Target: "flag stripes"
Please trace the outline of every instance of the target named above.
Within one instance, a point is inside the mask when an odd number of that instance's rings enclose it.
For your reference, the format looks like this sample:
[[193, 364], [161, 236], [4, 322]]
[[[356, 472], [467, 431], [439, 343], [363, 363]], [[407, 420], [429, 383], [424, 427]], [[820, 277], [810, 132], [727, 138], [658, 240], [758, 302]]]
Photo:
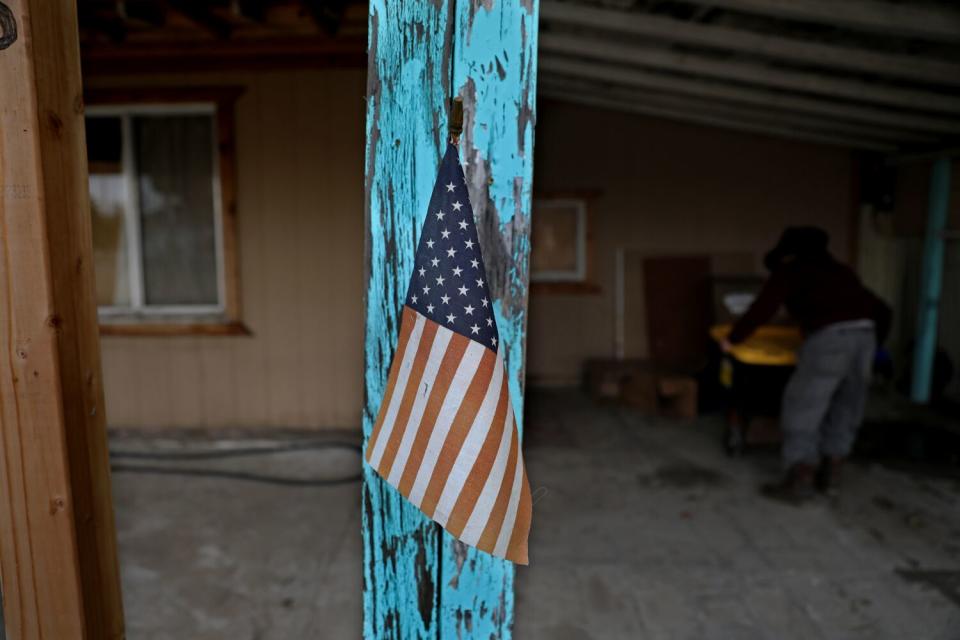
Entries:
[[441, 365], [442, 376], [438, 373], [436, 384], [430, 394], [421, 423], [410, 427], [416, 432], [408, 461], [405, 466], [399, 484], [395, 486], [406, 496], [410, 495], [413, 485], [425, 456], [430, 438], [433, 434], [433, 429], [419, 428], [421, 424], [430, 425], [437, 425], [443, 404], [470, 342], [459, 338], [455, 333], [444, 330], [450, 334], [450, 345]]
[[[394, 424], [399, 425], [406, 425], [410, 417], [415, 399], [418, 393], [428, 356], [438, 328], [438, 324], [431, 322], [425, 322], [411, 367], [410, 374], [410, 379], [405, 387], [398, 411], [395, 417]], [[386, 469], [391, 469], [398, 452], [403, 430], [395, 427], [391, 432], [381, 459], [381, 466]]]
[[378, 465], [383, 454], [401, 404], [401, 398], [410, 380], [410, 375], [413, 369], [413, 361], [420, 342], [420, 338], [425, 324], [425, 319], [421, 317], [415, 320], [413, 329], [403, 354], [403, 358], [398, 369], [397, 379], [392, 386], [391, 395], [384, 421], [388, 428], [381, 432], [373, 449], [373, 453], [371, 457], [371, 464]]
[[[451, 368], [452, 360], [462, 355], [462, 351], [455, 349], [447, 349], [453, 333], [449, 331], [437, 331], [430, 352], [421, 381], [423, 392], [417, 393], [410, 417], [405, 425], [401, 442], [399, 443], [397, 455], [387, 477], [388, 481], [395, 486], [399, 486], [405, 466], [414, 447], [415, 438], [419, 432], [418, 428], [427, 410], [429, 401], [433, 394], [427, 392], [432, 389], [445, 395], [447, 387], [441, 383], [436, 382], [438, 377], [444, 369], [444, 363], [447, 362], [447, 368]], [[423, 446], [417, 458], [416, 467], [419, 467], [419, 462], [422, 458]], [[446, 361], [449, 355], [450, 362]]]
[[427, 515], [463, 541], [495, 555], [522, 564], [527, 564], [527, 538], [530, 524], [531, 498], [520, 454], [516, 425], [501, 354], [446, 328], [407, 306], [403, 307], [401, 335], [379, 414], [365, 453], [368, 463]]

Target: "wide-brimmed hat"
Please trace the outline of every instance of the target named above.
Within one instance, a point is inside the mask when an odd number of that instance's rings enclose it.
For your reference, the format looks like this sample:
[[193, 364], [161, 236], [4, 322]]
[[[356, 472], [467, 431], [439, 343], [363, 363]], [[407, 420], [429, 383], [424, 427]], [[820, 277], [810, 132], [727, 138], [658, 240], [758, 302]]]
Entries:
[[829, 236], [827, 232], [819, 227], [808, 226], [788, 227], [784, 231], [775, 247], [764, 256], [764, 264], [768, 270], [772, 270], [780, 264], [786, 256], [804, 257], [826, 253], [829, 242]]

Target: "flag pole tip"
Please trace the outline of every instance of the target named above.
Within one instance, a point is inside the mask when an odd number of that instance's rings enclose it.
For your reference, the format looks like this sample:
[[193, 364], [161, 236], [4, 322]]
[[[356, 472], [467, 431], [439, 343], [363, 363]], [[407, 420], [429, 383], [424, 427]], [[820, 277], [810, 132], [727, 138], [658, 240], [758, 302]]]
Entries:
[[463, 100], [459, 96], [453, 99], [448, 127], [450, 139], [453, 144], [458, 144], [460, 136], [463, 130]]

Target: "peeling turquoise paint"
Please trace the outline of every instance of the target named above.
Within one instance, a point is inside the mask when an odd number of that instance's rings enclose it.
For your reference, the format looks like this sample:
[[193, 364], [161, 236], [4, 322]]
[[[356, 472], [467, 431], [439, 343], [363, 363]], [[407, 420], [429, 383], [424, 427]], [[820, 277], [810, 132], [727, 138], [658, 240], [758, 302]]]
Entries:
[[[537, 2], [461, 1], [457, 4], [453, 69], [455, 93], [464, 99], [465, 128], [460, 147], [488, 271], [488, 279], [495, 299], [494, 311], [501, 338], [518, 427], [522, 430], [524, 366], [533, 157], [538, 9]], [[514, 613], [514, 565], [465, 546], [443, 532], [441, 574], [444, 578], [439, 621], [441, 638], [511, 638]]]
[[[402, 296], [413, 268], [414, 250], [446, 136], [446, 113], [452, 63], [454, 92], [464, 98], [466, 119], [461, 148], [486, 263], [519, 426], [522, 413], [536, 68], [537, 8], [535, 0], [520, 2], [456, 0], [404, 3], [370, 0], [366, 186], [367, 192], [366, 316], [364, 434], [368, 438], [381, 399], [398, 332]], [[364, 638], [510, 638], [513, 618], [513, 565], [462, 545], [426, 518], [365, 465], [363, 490], [364, 572]]]

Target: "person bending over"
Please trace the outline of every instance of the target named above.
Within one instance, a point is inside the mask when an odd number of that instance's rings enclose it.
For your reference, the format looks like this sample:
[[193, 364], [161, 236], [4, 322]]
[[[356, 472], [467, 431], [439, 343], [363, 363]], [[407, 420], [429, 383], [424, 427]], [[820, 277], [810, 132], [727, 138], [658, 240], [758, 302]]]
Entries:
[[762, 486], [762, 492], [769, 497], [793, 503], [801, 502], [813, 496], [815, 487], [831, 495], [838, 490], [841, 465], [851, 450], [863, 417], [875, 349], [889, 331], [893, 312], [883, 301], [863, 285], [852, 269], [834, 259], [828, 250], [829, 236], [824, 230], [814, 227], [792, 227], [785, 230], [777, 244], [763, 259], [771, 275], [750, 307], [734, 326], [722, 346], [726, 352], [747, 338], [774, 315], [782, 304], [799, 325], [805, 337], [797, 355], [797, 365], [785, 389], [781, 406], [782, 452], [785, 474], [781, 481]]

